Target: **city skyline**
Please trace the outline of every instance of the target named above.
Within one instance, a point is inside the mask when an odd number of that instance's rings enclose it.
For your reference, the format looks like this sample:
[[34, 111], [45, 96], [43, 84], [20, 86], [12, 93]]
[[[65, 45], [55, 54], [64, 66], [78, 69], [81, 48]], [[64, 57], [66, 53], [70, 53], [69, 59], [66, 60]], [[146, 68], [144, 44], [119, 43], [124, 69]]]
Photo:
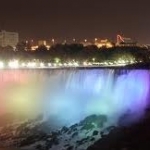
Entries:
[[0, 11], [0, 28], [9, 31], [14, 31], [19, 33], [21, 39], [36, 39], [34, 40], [43, 39], [52, 39], [52, 38], [60, 40], [65, 39], [70, 39], [75, 38], [80, 40], [86, 38], [90, 40], [96, 38], [94, 37], [103, 39], [107, 38], [111, 40], [115, 40], [116, 34], [120, 34], [127, 37], [130, 37], [142, 43], [150, 43], [150, 37], [149, 33], [150, 29], [149, 27], [150, 23], [149, 16], [150, 11], [149, 8], [149, 2], [145, 0], [146, 1], [128, 1], [122, 2], [118, 0], [111, 1], [87, 0], [78, 0], [74, 1], [66, 0], [61, 1], [55, 0], [50, 0], [48, 1], [44, 0], [40, 1], [30, 0], [16, 0], [10, 1], [6, 0], [2, 0], [1, 4], [3, 6]]

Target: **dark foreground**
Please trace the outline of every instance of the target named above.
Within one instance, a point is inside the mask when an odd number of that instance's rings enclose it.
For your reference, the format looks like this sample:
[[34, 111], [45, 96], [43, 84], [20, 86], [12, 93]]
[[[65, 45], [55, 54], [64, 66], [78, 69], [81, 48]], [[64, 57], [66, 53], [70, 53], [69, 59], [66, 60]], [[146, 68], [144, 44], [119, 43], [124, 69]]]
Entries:
[[137, 123], [129, 127], [123, 127], [117, 128], [111, 131], [108, 135], [104, 136], [102, 136], [104, 137], [95, 143], [95, 144], [88, 148], [88, 150], [150, 150], [150, 110], [147, 110], [146, 116], [145, 119], [141, 120], [141, 122], [139, 123]]
[[[96, 142], [86, 150], [150, 150], [150, 110], [147, 110], [145, 118], [138, 123], [135, 124], [129, 127], [117, 127], [111, 130], [109, 134], [108, 135], [104, 135], [103, 132], [100, 133], [102, 137], [101, 139]], [[0, 150], [20, 150], [20, 148], [9, 148], [3, 149], [5, 148], [0, 148]], [[68, 148], [64, 150], [74, 150], [70, 148], [72, 147], [68, 147]], [[47, 149], [42, 149], [42, 148], [38, 150], [49, 150]], [[123, 119], [122, 117], [121, 121]]]

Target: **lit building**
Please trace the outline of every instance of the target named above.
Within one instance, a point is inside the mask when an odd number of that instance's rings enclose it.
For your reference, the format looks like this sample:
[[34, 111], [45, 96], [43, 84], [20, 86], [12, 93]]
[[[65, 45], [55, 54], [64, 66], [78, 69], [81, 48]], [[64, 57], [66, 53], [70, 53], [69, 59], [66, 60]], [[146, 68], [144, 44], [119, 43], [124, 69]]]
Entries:
[[40, 40], [39, 42], [38, 40], [38, 46], [44, 46], [42, 45], [46, 46], [47, 44], [48, 43], [44, 40]]
[[137, 42], [133, 40], [130, 38], [123, 37], [119, 35], [117, 35], [117, 41], [116, 46], [134, 46], [132, 47], [137, 46]]
[[4, 30], [3, 29], [0, 33], [0, 46], [4, 47], [9, 46], [10, 46], [14, 48], [15, 48], [19, 41], [19, 34], [15, 32], [8, 32]]
[[37, 45], [35, 46], [31, 46], [31, 50], [33, 51], [39, 48], [38, 47]]
[[49, 50], [51, 46], [46, 44], [48, 43], [44, 40], [40, 40], [39, 42], [38, 40], [38, 45], [32, 45], [31, 48], [32, 52], [33, 51], [37, 49], [41, 46], [44, 46]]
[[106, 47], [104, 48], [109, 48], [113, 47], [112, 41], [111, 43], [108, 39], [104, 39], [106, 40], [101, 40], [99, 43], [96, 39], [95, 44], [98, 48], [99, 48]]

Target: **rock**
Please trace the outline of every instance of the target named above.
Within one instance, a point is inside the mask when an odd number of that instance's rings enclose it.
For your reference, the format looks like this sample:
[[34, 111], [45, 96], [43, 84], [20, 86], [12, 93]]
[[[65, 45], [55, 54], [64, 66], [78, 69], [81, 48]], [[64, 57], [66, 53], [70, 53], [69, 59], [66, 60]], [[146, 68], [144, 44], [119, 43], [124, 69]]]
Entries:
[[69, 129], [68, 128], [64, 126], [61, 130], [61, 133], [65, 133], [68, 132]]
[[[92, 115], [87, 117], [82, 121], [81, 121], [79, 125], [81, 126], [85, 126], [83, 127], [88, 128], [87, 130], [90, 128], [92, 128], [96, 126], [100, 128], [104, 126], [102, 125], [107, 121], [107, 117], [104, 115]], [[91, 126], [89, 128], [86, 126]]]
[[46, 150], [52, 147], [52, 143], [50, 142], [46, 142], [45, 147]]
[[97, 134], [100, 133], [96, 130], [93, 131], [93, 136], [99, 135]]
[[78, 132], [74, 132], [72, 135], [72, 139], [73, 138], [78, 135]]
[[76, 141], [77, 144], [80, 145], [84, 144], [87, 140], [88, 141], [89, 138], [84, 138], [79, 141]]
[[74, 147], [73, 146], [69, 146], [66, 150], [73, 150]]
[[89, 123], [85, 124], [81, 129], [82, 130], [92, 130], [95, 126], [93, 124]]
[[67, 132], [68, 135], [72, 134], [71, 133], [71, 130]]
[[42, 150], [42, 145], [38, 144], [38, 146], [37, 144], [35, 148], [38, 150]]
[[65, 144], [64, 147], [69, 147], [70, 145], [69, 144]]
[[73, 130], [79, 125], [77, 124], [75, 124], [71, 126], [70, 129]]
[[90, 141], [94, 141], [95, 140], [94, 136], [93, 139], [92, 137]]
[[59, 143], [59, 139], [58, 141], [57, 137], [54, 137], [51, 141], [54, 145], [58, 145]]

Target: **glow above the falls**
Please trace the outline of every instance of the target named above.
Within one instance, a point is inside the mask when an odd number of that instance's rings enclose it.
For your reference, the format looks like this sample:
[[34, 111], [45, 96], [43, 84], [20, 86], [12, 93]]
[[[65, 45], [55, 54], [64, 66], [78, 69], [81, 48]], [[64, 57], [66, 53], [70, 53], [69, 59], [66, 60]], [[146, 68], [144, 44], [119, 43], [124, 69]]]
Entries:
[[149, 85], [150, 81], [150, 72], [147, 70], [130, 70], [126, 71], [122, 70], [109, 70], [93, 69], [89, 70], [76, 69], [69, 70], [35, 70], [31, 71], [27, 70], [1, 70], [0, 77], [0, 88], [1, 92], [0, 101], [1, 105], [0, 107], [1, 113], [11, 112], [14, 113], [25, 114], [30, 117], [37, 115], [40, 113], [45, 113], [45, 118], [54, 117], [58, 119], [60, 124], [67, 124], [69, 125], [78, 122], [82, 119], [89, 115], [94, 114], [104, 114], [112, 118], [117, 119], [125, 113], [130, 112], [132, 115], [137, 117], [143, 113], [148, 104], [149, 93], [150, 87]]

